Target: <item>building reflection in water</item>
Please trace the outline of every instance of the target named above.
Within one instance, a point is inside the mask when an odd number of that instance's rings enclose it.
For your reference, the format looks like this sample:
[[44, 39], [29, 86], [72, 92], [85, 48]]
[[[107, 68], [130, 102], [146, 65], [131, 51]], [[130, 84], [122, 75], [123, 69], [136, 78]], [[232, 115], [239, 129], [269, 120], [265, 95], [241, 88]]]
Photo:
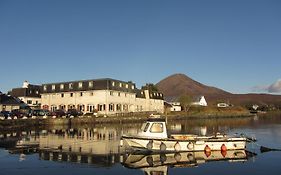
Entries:
[[[135, 124], [113, 125], [97, 125], [90, 127], [81, 126], [68, 129], [63, 127], [54, 129], [50, 128], [45, 130], [23, 131], [17, 131], [9, 133], [0, 133], [0, 146], [8, 149], [11, 154], [19, 154], [19, 161], [24, 161], [26, 154], [38, 153], [40, 159], [53, 161], [68, 162], [87, 163], [92, 165], [101, 166], [112, 166], [113, 164], [126, 161], [128, 157], [121, 153], [119, 147], [120, 136], [124, 134], [137, 134], [142, 123], [137, 123]], [[229, 129], [228, 121], [218, 121], [221, 123], [213, 123], [208, 121], [204, 122], [196, 123], [196, 121], [188, 122], [184, 121], [184, 122], [179, 121], [172, 123], [168, 123], [168, 127], [171, 133], [192, 133], [202, 135], [208, 135], [215, 131], [225, 131]], [[159, 157], [160, 164], [157, 166], [170, 165], [177, 166], [179, 157], [184, 161], [183, 157], [187, 157], [189, 155], [178, 154], [176, 155], [167, 155]], [[155, 164], [156, 157], [154, 156], [143, 159], [141, 160], [148, 160], [150, 163], [148, 168]], [[194, 155], [188, 157], [197, 160], [197, 164], [204, 159], [201, 158], [207, 155], [203, 155], [199, 158]], [[239, 121], [237, 125], [246, 124], [249, 121]], [[167, 165], [167, 160], [170, 161], [172, 156], [175, 161]], [[189, 162], [185, 161], [184, 164], [191, 166], [194, 162]], [[233, 155], [235, 153], [227, 152], [226, 156]], [[231, 125], [235, 125], [237, 124], [231, 121]], [[219, 158], [216, 160], [225, 159], [224, 157]], [[224, 156], [220, 152], [219, 156]], [[216, 154], [212, 154], [210, 157], [214, 156]], [[139, 158], [144, 155], [138, 155]], [[153, 164], [151, 164], [151, 159], [153, 160]], [[229, 156], [229, 160], [233, 159]], [[166, 156], [166, 161], [163, 161]]]

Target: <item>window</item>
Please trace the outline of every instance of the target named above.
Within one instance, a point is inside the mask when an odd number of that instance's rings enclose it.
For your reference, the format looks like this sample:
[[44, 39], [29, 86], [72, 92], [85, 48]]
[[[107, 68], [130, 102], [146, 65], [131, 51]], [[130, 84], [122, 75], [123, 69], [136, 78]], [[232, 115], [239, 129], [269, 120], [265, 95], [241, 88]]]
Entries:
[[142, 131], [145, 132], [148, 130], [150, 124], [148, 123], [144, 123], [141, 128]]
[[89, 104], [87, 106], [87, 111], [90, 112], [94, 112], [95, 107], [93, 106], [95, 105]]
[[52, 89], [54, 92], [55, 88], [55, 85], [52, 85]]
[[103, 105], [104, 104], [99, 104], [98, 107], [98, 111], [102, 111], [105, 110], [105, 104]]
[[121, 111], [121, 104], [117, 104], [116, 106], [116, 110], [119, 111]]
[[115, 82], [113, 80], [112, 84], [113, 88], [115, 86]]
[[113, 96], [113, 91], [110, 91], [110, 95]]
[[114, 104], [109, 104], [109, 111], [114, 111]]
[[61, 95], [62, 99], [64, 96], [63, 92]]
[[123, 106], [123, 111], [128, 111], [128, 105], [126, 104], [124, 105]]
[[79, 82], [78, 84], [78, 88], [82, 88], [83, 86], [83, 82]]
[[128, 84], [126, 84], [126, 88], [128, 89]]
[[93, 81], [91, 81], [90, 80], [89, 85], [90, 88], [93, 87]]
[[32, 100], [27, 100], [27, 104], [32, 104]]
[[36, 90], [36, 94], [39, 94], [39, 92], [40, 91]]
[[83, 96], [83, 92], [80, 92], [80, 96], [82, 97]]
[[131, 87], [131, 89], [134, 89], [135, 88], [133, 84]]
[[119, 91], [118, 94], [119, 98], [121, 95], [121, 93]]
[[161, 123], [153, 123], [150, 129], [150, 132], [155, 133], [162, 133], [163, 131], [163, 124]]
[[70, 97], [73, 97], [73, 93], [70, 93]]
[[64, 88], [64, 84], [60, 84], [60, 89], [63, 90]]
[[141, 91], [141, 95], [143, 95], [143, 91]]
[[73, 83], [69, 83], [69, 89], [73, 89]]
[[119, 87], [122, 87], [122, 83], [119, 83]]
[[51, 105], [51, 111], [55, 111], [57, 108], [57, 106], [55, 105]]
[[93, 94], [95, 93], [91, 92], [90, 91], [89, 96], [93, 96]]
[[47, 91], [47, 85], [44, 85], [43, 88], [44, 91]]

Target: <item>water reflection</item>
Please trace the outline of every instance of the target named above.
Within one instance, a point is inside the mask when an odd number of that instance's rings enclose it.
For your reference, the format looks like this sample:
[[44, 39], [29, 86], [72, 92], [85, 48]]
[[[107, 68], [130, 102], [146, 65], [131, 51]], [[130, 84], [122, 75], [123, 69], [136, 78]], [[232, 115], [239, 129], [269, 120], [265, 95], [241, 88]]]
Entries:
[[[254, 155], [244, 151], [213, 152], [209, 155], [204, 152], [198, 152], [174, 154], [155, 154], [151, 155], [143, 154], [129, 154], [119, 149], [120, 136], [124, 134], [136, 134], [138, 133], [142, 123], [136, 123], [132, 124], [98, 124], [90, 126], [86, 125], [68, 126], [49, 126], [42, 129], [22, 130], [0, 131], [0, 147], [8, 150], [10, 154], [17, 155], [20, 162], [30, 161], [26, 158], [31, 154], [37, 157], [42, 161], [46, 161], [70, 163], [78, 163], [101, 167], [112, 167], [117, 164], [122, 163], [125, 167], [132, 168], [141, 169], [148, 174], [167, 173], [169, 167], [193, 167], [204, 163], [216, 161], [239, 162], [244, 162]], [[281, 144], [280, 133], [280, 128], [281, 118], [273, 118], [275, 119], [267, 118], [222, 119], [193, 120], [172, 121], [168, 121], [168, 129], [171, 134], [176, 133], [187, 133], [203, 135], [209, 135], [217, 132], [224, 133], [244, 132], [250, 134], [257, 134], [259, 140], [266, 141], [261, 144], [271, 143], [273, 147], [277, 147]]]
[[121, 162], [124, 166], [128, 168], [139, 169], [143, 170], [147, 174], [167, 174], [169, 166], [175, 168], [190, 167], [196, 167], [201, 164], [214, 161], [218, 161], [239, 162], [245, 162], [250, 158], [256, 155], [256, 154], [242, 150], [237, 150], [233, 151], [214, 151], [210, 153], [202, 152], [183, 152], [179, 153], [157, 154], [152, 154], [148, 155], [144, 154], [126, 154], [121, 157]]

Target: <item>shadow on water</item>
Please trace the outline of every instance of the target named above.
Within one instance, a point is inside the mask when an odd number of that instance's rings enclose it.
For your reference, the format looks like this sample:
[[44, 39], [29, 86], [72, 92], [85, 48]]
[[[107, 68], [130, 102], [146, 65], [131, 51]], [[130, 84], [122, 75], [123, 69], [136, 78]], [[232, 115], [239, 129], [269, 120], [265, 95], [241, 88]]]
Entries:
[[[231, 151], [229, 150], [225, 152], [218, 151], [214, 151], [210, 154], [203, 152], [190, 152], [162, 154], [150, 154], [140, 153], [136, 154], [121, 152], [119, 148], [120, 137], [124, 134], [137, 134], [142, 123], [128, 124], [98, 124], [94, 125], [52, 126], [43, 129], [23, 130], [18, 130], [6, 132], [2, 131], [0, 134], [0, 147], [7, 150], [12, 155], [18, 155], [20, 160], [24, 160], [26, 155], [30, 154], [38, 156], [39, 160], [46, 161], [72, 163], [82, 163], [96, 167], [111, 167], [116, 164], [120, 163], [127, 168], [139, 169], [143, 170], [146, 174], [168, 174], [168, 168], [191, 167], [196, 167], [203, 163], [214, 162], [245, 162], [257, 156], [256, 154], [245, 150]], [[268, 125], [269, 126], [278, 124], [279, 127], [281, 123], [281, 117], [270, 118], [258, 117], [253, 118], [223, 119], [193, 119], [172, 121], [168, 121], [168, 128], [171, 133], [189, 133], [203, 135], [207, 135], [219, 132], [224, 133], [231, 133], [236, 131], [249, 132], [260, 134], [260, 126]], [[258, 154], [269, 151], [278, 151], [265, 146]], [[262, 133], [261, 132], [262, 137], [268, 137]], [[279, 137], [278, 145], [281, 142]]]

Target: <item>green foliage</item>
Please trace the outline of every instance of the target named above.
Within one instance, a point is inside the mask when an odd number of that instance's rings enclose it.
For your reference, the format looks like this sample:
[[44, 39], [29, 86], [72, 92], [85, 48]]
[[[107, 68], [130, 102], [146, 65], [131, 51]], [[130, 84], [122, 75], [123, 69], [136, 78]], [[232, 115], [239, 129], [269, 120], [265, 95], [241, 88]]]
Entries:
[[157, 86], [152, 83], [147, 83], [146, 85], [142, 87], [142, 89], [149, 90], [153, 92], [158, 92], [158, 90]]
[[179, 99], [179, 101], [181, 104], [184, 110], [184, 111], [188, 111], [190, 107], [192, 102], [192, 98], [190, 96], [186, 95], [182, 95]]

